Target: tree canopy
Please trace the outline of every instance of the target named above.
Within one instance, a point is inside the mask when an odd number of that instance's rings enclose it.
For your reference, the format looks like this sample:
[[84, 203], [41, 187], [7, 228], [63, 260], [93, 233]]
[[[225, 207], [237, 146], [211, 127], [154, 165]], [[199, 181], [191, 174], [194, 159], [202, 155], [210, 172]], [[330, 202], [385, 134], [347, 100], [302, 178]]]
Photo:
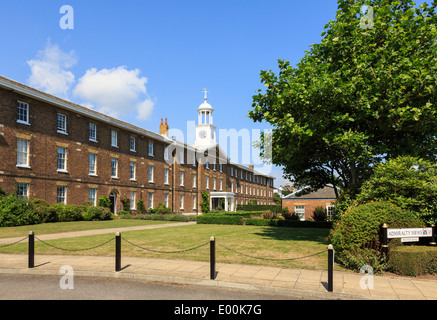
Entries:
[[[273, 128], [271, 145], [272, 163], [284, 167], [284, 177], [294, 181], [296, 186], [305, 185], [318, 189], [329, 183], [355, 194], [365, 179], [369, 177], [373, 166], [382, 161], [399, 156], [408, 155], [435, 160], [437, 153], [437, 110], [436, 106], [437, 60], [436, 0], [417, 6], [410, 0], [339, 0], [336, 18], [325, 25], [321, 43], [312, 45], [295, 68], [287, 60], [279, 60], [279, 75], [271, 71], [261, 71], [260, 76], [265, 89], [260, 89], [254, 97], [249, 116], [254, 121], [267, 121]], [[364, 16], [363, 5], [369, 6], [373, 11], [373, 23], [364, 29], [360, 22]], [[267, 138], [261, 136], [261, 152], [267, 152]]]

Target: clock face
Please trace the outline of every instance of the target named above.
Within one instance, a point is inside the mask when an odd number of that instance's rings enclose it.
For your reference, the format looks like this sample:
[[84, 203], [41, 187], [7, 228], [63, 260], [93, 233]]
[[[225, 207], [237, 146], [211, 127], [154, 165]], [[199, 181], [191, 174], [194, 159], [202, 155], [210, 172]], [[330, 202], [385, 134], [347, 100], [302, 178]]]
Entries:
[[201, 130], [199, 133], [199, 137], [203, 139], [207, 136], [207, 134], [205, 130]]

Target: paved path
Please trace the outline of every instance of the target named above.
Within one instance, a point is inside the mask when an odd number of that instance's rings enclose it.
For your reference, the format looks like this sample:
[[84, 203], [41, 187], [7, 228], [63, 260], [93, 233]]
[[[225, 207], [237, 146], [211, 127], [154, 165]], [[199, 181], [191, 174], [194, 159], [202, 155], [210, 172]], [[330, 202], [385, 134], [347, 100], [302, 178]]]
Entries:
[[[351, 272], [344, 272], [334, 271], [334, 292], [327, 292], [327, 271], [317, 270], [291, 269], [256, 265], [228, 264], [217, 262], [216, 266], [217, 274], [215, 280], [210, 280], [210, 262], [128, 257], [122, 257], [122, 271], [115, 272], [115, 257], [60, 255], [35, 255], [35, 268], [27, 269], [27, 254], [0, 254], [0, 273], [25, 274], [46, 274], [63, 276], [59, 273], [61, 266], [68, 265], [72, 267], [76, 276], [110, 277], [117, 278], [138, 279], [152, 281], [234, 288], [256, 291], [272, 292], [313, 299], [389, 299], [402, 300], [418, 299], [423, 300], [428, 299], [437, 300], [437, 281], [384, 275], [373, 277], [373, 286], [363, 290], [360, 285], [364, 275]], [[87, 234], [108, 233], [119, 231], [129, 231], [126, 228], [86, 231]], [[146, 226], [151, 228], [168, 227], [182, 224], [164, 224], [160, 225]], [[39, 235], [40, 239], [47, 239], [48, 235]], [[71, 232], [64, 236], [73, 236]], [[371, 281], [366, 283], [371, 286]], [[181, 225], [189, 225], [188, 222]]]

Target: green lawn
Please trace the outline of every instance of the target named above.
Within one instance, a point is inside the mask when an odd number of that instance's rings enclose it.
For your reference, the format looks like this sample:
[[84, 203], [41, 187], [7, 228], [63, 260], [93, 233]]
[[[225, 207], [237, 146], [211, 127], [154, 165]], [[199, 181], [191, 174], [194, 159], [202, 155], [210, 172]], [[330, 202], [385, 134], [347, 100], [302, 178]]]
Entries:
[[[286, 259], [306, 256], [326, 250], [328, 244], [326, 239], [330, 229], [313, 228], [293, 228], [223, 225], [209, 225], [203, 224], [188, 226], [125, 232], [121, 234], [122, 238], [128, 241], [122, 241], [122, 256], [148, 257], [174, 259], [209, 261], [209, 241], [211, 236], [215, 237], [217, 242], [216, 255], [218, 263], [239, 263], [277, 266], [290, 268], [327, 269], [327, 252], [303, 259], [290, 261], [271, 261], [265, 259]], [[114, 238], [113, 234], [52, 240], [46, 242], [57, 247], [68, 249], [81, 249], [93, 247], [109, 240], [107, 244], [85, 251], [67, 251], [56, 249], [36, 240], [35, 247], [36, 254], [54, 254], [97, 255], [114, 256], [115, 252], [114, 248], [115, 242], [110, 240]], [[27, 253], [27, 243], [19, 243], [11, 246], [0, 248], [0, 253]], [[145, 249], [164, 251], [178, 251], [190, 249], [203, 244], [207, 244], [195, 250], [176, 253], [161, 253], [151, 252]], [[116, 225], [121, 226], [130, 223], [137, 225], [146, 221], [119, 220]], [[87, 229], [103, 228], [103, 224], [108, 228], [115, 227], [108, 222], [101, 222]], [[256, 259], [236, 253], [237, 252], [263, 259]], [[230, 248], [236, 252], [230, 251], [222, 246]], [[61, 232], [58, 227], [55, 232]], [[32, 228], [38, 234], [36, 228]], [[28, 226], [25, 233], [27, 235]], [[45, 233], [40, 230], [40, 234]]]
[[99, 229], [118, 228], [134, 226], [171, 223], [175, 221], [138, 220], [122, 219], [114, 219], [116, 220], [98, 221], [81, 221], [69, 222], [47, 223], [32, 225], [9, 227], [0, 227], [0, 238], [4, 238], [25, 236], [29, 234], [29, 231], [33, 231], [36, 235], [41, 234], [47, 234], [88, 230]]

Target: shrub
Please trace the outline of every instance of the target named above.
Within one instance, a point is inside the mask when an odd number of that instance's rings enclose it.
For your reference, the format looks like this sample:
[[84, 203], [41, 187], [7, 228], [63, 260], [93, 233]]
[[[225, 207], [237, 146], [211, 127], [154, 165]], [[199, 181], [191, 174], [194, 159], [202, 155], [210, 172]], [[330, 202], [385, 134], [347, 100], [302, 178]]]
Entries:
[[128, 198], [123, 198], [119, 201], [121, 201], [123, 207], [123, 211], [130, 211], [130, 199]]
[[203, 213], [208, 213], [210, 209], [209, 202], [209, 196], [208, 192], [202, 192], [201, 194], [202, 198], [202, 202], [200, 204], [201, 208]]
[[98, 207], [101, 207], [110, 208], [111, 204], [111, 203], [110, 199], [106, 196], [103, 196], [98, 199]]
[[[353, 260], [360, 259], [359, 256], [367, 256], [373, 252], [373, 259], [365, 258], [374, 261], [374, 265], [368, 264], [376, 270], [379, 268], [379, 263], [383, 263], [377, 256], [380, 251], [381, 245], [380, 241], [381, 237], [381, 227], [383, 223], [387, 223], [390, 228], [404, 228], [423, 227], [424, 223], [412, 213], [390, 203], [381, 201], [382, 202], [372, 202], [360, 205], [350, 207], [335, 225], [329, 236], [330, 240], [334, 247], [338, 260], [347, 266], [354, 266]], [[362, 249], [371, 249], [363, 253]]]
[[21, 198], [15, 195], [8, 195], [0, 197], [0, 226], [17, 226], [24, 225], [35, 224], [40, 222], [40, 218], [35, 212], [32, 205], [28, 201]]
[[34, 199], [30, 203], [34, 210], [36, 215], [39, 217], [39, 222], [43, 223], [50, 222], [56, 222], [58, 219], [56, 214], [52, 216], [52, 211], [49, 210], [50, 205], [47, 201], [40, 199]]
[[66, 205], [62, 204], [57, 204], [58, 208], [57, 213], [58, 211], [58, 221], [63, 222], [67, 222], [83, 220], [83, 218], [82, 207], [77, 205], [71, 204]]
[[137, 214], [143, 214], [145, 210], [144, 200], [140, 199], [137, 203]]
[[[106, 220], [111, 220], [112, 218], [112, 214], [109, 209], [109, 208], [102, 207], [98, 207], [90, 206], [91, 207], [87, 207], [83, 215], [83, 219], [87, 221]], [[122, 212], [121, 210], [119, 214]]]
[[210, 214], [212, 215], [205, 215], [197, 216], [197, 223], [200, 224], [224, 224], [235, 225], [239, 225], [243, 224], [242, 219], [240, 216], [225, 215], [214, 215]]
[[401, 275], [408, 276], [417, 276], [425, 274], [433, 274], [437, 273], [437, 249], [433, 247], [413, 246], [400, 246], [391, 251], [388, 265], [389, 270]]
[[327, 216], [325, 208], [322, 207], [322, 206], [318, 206], [314, 209], [313, 213], [313, 217], [314, 221], [325, 221], [327, 220]]

